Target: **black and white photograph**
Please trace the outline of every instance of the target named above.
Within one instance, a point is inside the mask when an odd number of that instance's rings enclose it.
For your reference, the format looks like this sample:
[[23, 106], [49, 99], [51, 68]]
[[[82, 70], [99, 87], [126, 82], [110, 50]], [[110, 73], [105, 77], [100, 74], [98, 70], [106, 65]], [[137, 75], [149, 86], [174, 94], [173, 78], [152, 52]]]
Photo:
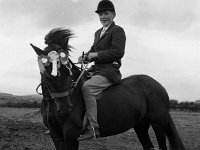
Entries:
[[200, 150], [200, 13], [200, 1], [196, 0], [0, 0], [0, 137], [0, 150], [7, 150]]

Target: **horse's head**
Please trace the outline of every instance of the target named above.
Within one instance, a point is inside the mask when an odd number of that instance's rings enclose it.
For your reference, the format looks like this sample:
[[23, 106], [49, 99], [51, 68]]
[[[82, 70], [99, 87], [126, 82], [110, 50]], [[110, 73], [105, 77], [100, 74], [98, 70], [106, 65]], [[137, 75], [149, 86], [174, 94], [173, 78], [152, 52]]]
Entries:
[[72, 76], [73, 78], [72, 69], [73, 65], [71, 61], [69, 59], [69, 55], [70, 47], [68, 43], [69, 38], [71, 38], [72, 34], [70, 30], [61, 28], [57, 28], [52, 30], [45, 36], [45, 44], [47, 44], [47, 47], [43, 50], [31, 44], [31, 45], [37, 54], [38, 56], [38, 62], [42, 79], [42, 90], [44, 98], [45, 99], [50, 100], [54, 100], [55, 103], [57, 107], [57, 111], [61, 112], [62, 113], [69, 113], [72, 109], [72, 105], [70, 101], [70, 96], [72, 88]]

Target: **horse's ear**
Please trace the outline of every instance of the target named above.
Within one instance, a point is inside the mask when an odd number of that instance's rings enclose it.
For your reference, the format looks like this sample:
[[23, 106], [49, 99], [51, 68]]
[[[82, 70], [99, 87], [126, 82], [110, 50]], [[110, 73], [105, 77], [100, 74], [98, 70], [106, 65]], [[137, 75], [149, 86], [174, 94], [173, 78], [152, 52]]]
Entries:
[[38, 56], [45, 53], [44, 52], [44, 51], [37, 47], [32, 44], [30, 44], [37, 54]]

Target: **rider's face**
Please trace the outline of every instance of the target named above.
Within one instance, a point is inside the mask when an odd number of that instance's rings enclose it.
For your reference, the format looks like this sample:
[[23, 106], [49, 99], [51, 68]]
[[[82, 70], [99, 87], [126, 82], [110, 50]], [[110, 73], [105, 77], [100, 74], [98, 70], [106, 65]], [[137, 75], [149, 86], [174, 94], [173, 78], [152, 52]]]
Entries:
[[99, 12], [99, 18], [102, 25], [106, 27], [110, 25], [112, 22], [115, 16], [115, 13], [107, 10], [105, 11]]

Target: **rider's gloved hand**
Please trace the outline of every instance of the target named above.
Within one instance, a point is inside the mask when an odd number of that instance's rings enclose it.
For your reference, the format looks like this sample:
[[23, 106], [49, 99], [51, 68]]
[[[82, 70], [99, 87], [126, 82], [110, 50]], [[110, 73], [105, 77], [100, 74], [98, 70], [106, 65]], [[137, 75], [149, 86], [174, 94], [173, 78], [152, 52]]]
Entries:
[[98, 53], [96, 52], [90, 52], [92, 53], [88, 53], [87, 58], [89, 61], [92, 61], [93, 59], [98, 57]]
[[89, 61], [88, 56], [86, 55], [82, 56], [81, 55], [78, 59], [78, 63], [83, 63], [81, 62], [85, 63], [88, 63]]
[[91, 53], [88, 53], [84, 55], [79, 57], [78, 62], [79, 63], [83, 63], [81, 62], [86, 63], [87, 63], [91, 61], [93, 61], [91, 60], [97, 57], [98, 57], [98, 53], [94, 52], [89, 52]]

